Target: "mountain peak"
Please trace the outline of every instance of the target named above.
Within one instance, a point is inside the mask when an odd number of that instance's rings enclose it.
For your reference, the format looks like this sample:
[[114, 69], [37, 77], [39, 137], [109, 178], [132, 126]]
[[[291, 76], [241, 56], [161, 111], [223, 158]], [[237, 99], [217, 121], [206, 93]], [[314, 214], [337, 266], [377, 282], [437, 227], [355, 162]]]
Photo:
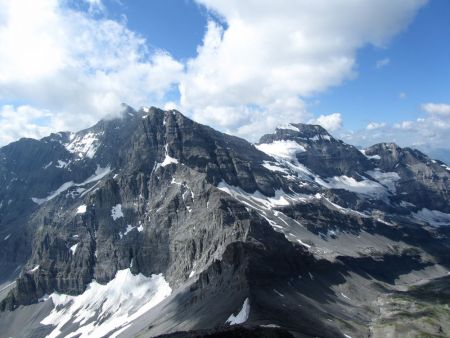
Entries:
[[329, 135], [329, 134], [326, 129], [319, 125], [300, 123], [291, 123], [292, 126], [298, 129], [299, 132], [304, 134], [319, 135]]
[[258, 143], [270, 143], [274, 141], [287, 140], [299, 141], [304, 142], [311, 142], [324, 141], [329, 142], [334, 139], [322, 126], [318, 125], [298, 123], [291, 123], [279, 126], [276, 128], [274, 133], [270, 134], [263, 135]]
[[372, 146], [369, 148], [378, 148], [386, 150], [392, 150], [390, 151], [402, 149], [395, 143], [393, 142], [381, 142], [383, 143], [379, 143]]

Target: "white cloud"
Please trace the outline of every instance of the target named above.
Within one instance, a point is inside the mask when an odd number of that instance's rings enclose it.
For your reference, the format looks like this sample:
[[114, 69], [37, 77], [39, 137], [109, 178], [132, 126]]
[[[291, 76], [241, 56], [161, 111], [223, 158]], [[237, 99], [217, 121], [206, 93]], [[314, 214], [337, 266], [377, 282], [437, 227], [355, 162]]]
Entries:
[[89, 11], [92, 13], [104, 12], [106, 9], [102, 1], [103, 0], [85, 0], [89, 7]]
[[[34, 118], [32, 114], [25, 120], [29, 131], [5, 122], [0, 123], [0, 134], [8, 135], [2, 139], [30, 135], [35, 124], [34, 135], [41, 135], [47, 130], [54, 131], [87, 127], [106, 115], [117, 114], [121, 101], [136, 106], [151, 104], [165, 106], [165, 94], [179, 84], [180, 102], [169, 102], [165, 107], [176, 107], [201, 122], [210, 124], [225, 131], [254, 140], [263, 133], [272, 131], [274, 126], [288, 122], [304, 122], [314, 118], [305, 103], [312, 95], [356, 76], [356, 50], [368, 44], [383, 47], [392, 37], [406, 27], [426, 0], [376, 1], [354, 0], [330, 0], [326, 2], [302, 0], [247, 0], [195, 0], [223, 19], [225, 25], [210, 20], [197, 56], [187, 62], [185, 66], [163, 51], [150, 51], [145, 39], [128, 29], [125, 23], [107, 19], [102, 0], [82, 0], [88, 9], [84, 11], [67, 8], [68, 0], [0, 0], [0, 105], [0, 110], [11, 112], [3, 116], [3, 121], [14, 121], [13, 112], [34, 110], [45, 113], [45, 118]], [[342, 119], [340, 113], [317, 117], [317, 122], [332, 130], [341, 127]], [[15, 102], [33, 103], [34, 109], [24, 104], [14, 107], [6, 104]]]
[[430, 114], [436, 115], [449, 116], [450, 116], [450, 104], [440, 103], [426, 103], [421, 106], [424, 111]]
[[373, 130], [382, 128], [386, 126], [386, 123], [382, 122], [370, 122], [366, 127], [367, 130]]
[[402, 100], [407, 98], [407, 94], [404, 92], [400, 92], [398, 96], [399, 99], [403, 99]]
[[51, 128], [46, 125], [42, 125], [42, 122], [50, 120], [53, 117], [49, 111], [42, 111], [26, 105], [20, 106], [17, 109], [13, 106], [9, 105], [0, 106], [0, 144], [6, 144], [16, 140], [22, 137], [39, 138], [47, 135], [51, 132]]
[[378, 60], [376, 63], [376, 67], [377, 69], [381, 69], [381, 68], [385, 67], [390, 64], [390, 59], [388, 58], [383, 58], [385, 59]]
[[167, 102], [166, 102], [163, 107], [164, 110], [180, 110], [178, 103], [171, 101]]
[[[44, 126], [52, 130], [78, 129], [91, 125], [107, 115], [118, 114], [122, 101], [137, 106], [143, 104], [162, 104], [165, 93], [179, 80], [184, 66], [163, 51], [149, 51], [145, 39], [126, 28], [126, 24], [68, 8], [64, 0], [42, 0], [38, 1], [16, 0], [0, 0], [0, 11], [2, 15], [0, 19], [0, 102], [32, 102], [35, 107], [44, 107], [49, 116], [47, 122], [37, 121], [36, 130], [43, 130], [38, 126]], [[27, 136], [26, 130], [2, 122], [0, 126], [0, 134]], [[86, 0], [93, 10], [102, 8], [102, 2], [97, 0]], [[4, 106], [3, 110], [17, 111], [21, 109]], [[8, 113], [8, 121], [13, 118]], [[28, 114], [29, 109], [21, 113]]]
[[446, 109], [450, 107], [450, 105], [445, 103], [435, 104], [430, 103], [422, 105], [422, 108], [427, 114], [414, 120], [407, 120], [392, 124], [384, 123], [386, 122], [371, 123], [363, 130], [352, 132], [340, 131], [339, 136], [347, 142], [358, 145], [367, 146], [381, 142], [395, 142], [402, 146], [412, 146], [428, 152], [438, 149], [449, 149], [450, 141], [450, 115]]
[[308, 121], [312, 116], [304, 109], [286, 109], [281, 115], [279, 110], [272, 107], [292, 106], [292, 101], [299, 107], [304, 107], [303, 101], [312, 94], [320, 92], [355, 76], [356, 51], [366, 45], [384, 46], [393, 36], [406, 27], [420, 7], [425, 4], [426, 0], [409, 0], [397, 1], [333, 0], [327, 1], [287, 0], [276, 1], [268, 0], [196, 0], [226, 21], [226, 28], [215, 22], [209, 22], [203, 44], [198, 47], [198, 56], [188, 62], [186, 74], [180, 85], [182, 110], [192, 112], [194, 118], [248, 138], [254, 138], [250, 131], [267, 130], [267, 120], [274, 120], [279, 124], [288, 121]]
[[334, 114], [326, 115], [321, 115], [317, 118], [309, 121], [309, 123], [322, 125], [321, 126], [329, 131], [335, 131], [341, 128], [342, 126], [342, 118], [340, 113], [332, 113]]
[[403, 121], [399, 123], [396, 123], [394, 126], [395, 128], [408, 130], [409, 129], [413, 129], [414, 125], [414, 121]]

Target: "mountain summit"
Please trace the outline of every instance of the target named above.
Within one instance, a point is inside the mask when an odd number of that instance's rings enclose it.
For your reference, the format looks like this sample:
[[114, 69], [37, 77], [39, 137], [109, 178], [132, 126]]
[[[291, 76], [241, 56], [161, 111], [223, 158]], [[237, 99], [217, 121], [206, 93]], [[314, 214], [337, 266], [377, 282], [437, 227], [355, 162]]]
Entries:
[[101, 121], [91, 128], [75, 133], [61, 132], [39, 140], [23, 139], [0, 148], [0, 297], [0, 337], [105, 337], [149, 337], [166, 334], [178, 337], [233, 335], [268, 337], [385, 337], [391, 334], [450, 334], [449, 324], [441, 319], [448, 318], [448, 273], [450, 266], [450, 168], [413, 149], [401, 148], [394, 144], [377, 144], [362, 151], [335, 138], [320, 126], [293, 124], [277, 128], [273, 134], [264, 135], [256, 145], [194, 122], [175, 110], [165, 111], [153, 107], [136, 110], [128, 106], [122, 118]]

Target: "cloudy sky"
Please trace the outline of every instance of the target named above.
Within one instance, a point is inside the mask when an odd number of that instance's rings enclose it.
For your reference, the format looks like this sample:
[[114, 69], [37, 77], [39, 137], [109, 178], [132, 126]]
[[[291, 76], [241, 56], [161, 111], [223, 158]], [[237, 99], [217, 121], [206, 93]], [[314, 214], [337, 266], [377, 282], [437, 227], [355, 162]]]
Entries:
[[253, 141], [276, 126], [288, 122], [320, 123], [337, 136], [353, 144], [364, 146], [381, 141], [394, 141], [404, 146], [413, 146], [430, 151], [450, 149], [450, 2], [446, 0], [245, 0], [0, 0], [0, 145], [25, 137], [41, 137], [53, 131], [82, 129], [91, 125], [101, 118], [120, 114], [120, 103], [125, 102], [132, 106], [152, 105], [178, 109], [195, 120]]

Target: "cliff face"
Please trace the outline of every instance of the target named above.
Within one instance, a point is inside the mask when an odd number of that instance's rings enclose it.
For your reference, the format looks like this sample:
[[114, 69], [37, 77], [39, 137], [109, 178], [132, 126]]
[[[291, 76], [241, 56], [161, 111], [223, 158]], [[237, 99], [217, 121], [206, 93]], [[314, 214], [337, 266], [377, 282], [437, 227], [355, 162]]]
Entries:
[[[362, 334], [377, 305], [362, 306], [395, 286], [403, 277], [408, 284], [425, 275], [431, 278], [445, 274], [449, 260], [448, 229], [450, 223], [449, 168], [415, 150], [384, 144], [372, 146], [363, 152], [334, 138], [319, 126], [296, 124], [264, 136], [256, 146], [242, 139], [224, 134], [190, 120], [178, 112], [147, 108], [136, 111], [128, 106], [122, 118], [100, 122], [91, 128], [77, 133], [57, 133], [40, 140], [23, 139], [0, 149], [0, 266], [1, 284], [18, 277], [1, 303], [0, 323], [6, 335], [57, 335], [54, 322], [42, 308], [44, 304], [61, 302], [60, 307], [70, 312], [83, 295], [115, 285], [121, 275], [130, 283], [141, 277], [135, 289], [141, 288], [147, 278], [160, 278], [170, 291], [145, 311], [137, 312], [149, 302], [139, 303], [149, 292], [142, 293], [127, 311], [141, 315], [109, 327], [102, 334], [122, 331], [123, 335], [153, 335], [181, 330], [208, 329], [235, 322], [247, 325], [274, 324], [298, 333], [328, 337], [342, 336], [345, 332]], [[93, 310], [91, 315], [77, 321], [80, 311], [57, 330], [62, 335], [77, 332], [94, 335], [111, 314], [89, 303]], [[10, 318], [24, 315], [30, 309], [39, 309], [43, 320], [20, 329], [10, 323]], [[351, 306], [359, 314], [352, 320], [346, 311]], [[71, 295], [72, 303], [56, 298], [61, 294]], [[87, 331], [82, 331], [89, 322], [97, 323]], [[56, 307], [49, 316], [62, 315]], [[346, 294], [355, 290], [355, 299]]]

